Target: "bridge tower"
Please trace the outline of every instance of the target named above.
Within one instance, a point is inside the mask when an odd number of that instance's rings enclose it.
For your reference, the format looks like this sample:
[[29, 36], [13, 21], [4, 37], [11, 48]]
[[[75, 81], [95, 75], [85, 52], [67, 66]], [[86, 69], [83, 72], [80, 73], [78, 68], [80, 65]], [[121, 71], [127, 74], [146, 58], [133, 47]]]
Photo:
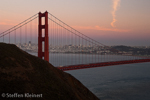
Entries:
[[[38, 57], [42, 59], [44, 56], [44, 60], [48, 61], [49, 63], [49, 44], [48, 29], [48, 12], [47, 11], [44, 13], [39, 12], [39, 16], [38, 19], [39, 17], [38, 21], [39, 19], [38, 28]], [[43, 26], [42, 21], [42, 17], [46, 18], [45, 19], [45, 23]], [[45, 30], [42, 34], [42, 29]]]

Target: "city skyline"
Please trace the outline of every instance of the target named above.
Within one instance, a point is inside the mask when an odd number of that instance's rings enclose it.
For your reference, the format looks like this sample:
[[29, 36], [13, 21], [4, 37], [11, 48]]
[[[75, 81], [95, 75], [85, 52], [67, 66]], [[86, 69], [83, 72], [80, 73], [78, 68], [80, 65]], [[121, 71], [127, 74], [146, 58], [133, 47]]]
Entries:
[[[150, 19], [149, 21], [150, 15], [149, 8], [150, 1], [148, 0], [115, 0], [97, 0], [93, 1], [89, 0], [83, 1], [85, 0], [75, 0], [77, 1], [69, 0], [62, 1], [60, 0], [50, 1], [46, 0], [42, 1], [38, 1], [34, 0], [30, 1], [22, 1], [18, 0], [10, 1], [6, 0], [4, 1], [0, 1], [1, 11], [0, 9], [1, 14], [0, 19], [0, 33], [26, 19], [32, 15], [39, 12], [39, 11], [43, 12], [48, 11], [69, 25], [83, 33], [88, 36], [104, 44], [109, 45], [140, 45], [149, 46], [150, 40], [150, 31], [149, 27]], [[33, 33], [36, 34], [36, 32]]]

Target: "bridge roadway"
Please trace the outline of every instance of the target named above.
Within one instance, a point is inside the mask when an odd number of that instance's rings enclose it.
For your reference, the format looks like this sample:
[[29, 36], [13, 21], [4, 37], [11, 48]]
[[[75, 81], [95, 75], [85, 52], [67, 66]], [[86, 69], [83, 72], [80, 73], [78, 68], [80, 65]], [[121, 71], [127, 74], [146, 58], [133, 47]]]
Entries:
[[59, 69], [63, 71], [73, 70], [82, 69], [88, 68], [101, 67], [108, 66], [117, 65], [128, 64], [137, 63], [150, 62], [150, 59], [139, 59], [135, 60], [132, 60], [118, 61], [107, 62], [95, 63], [87, 64], [73, 65], [66, 66], [60, 67], [56, 67]]

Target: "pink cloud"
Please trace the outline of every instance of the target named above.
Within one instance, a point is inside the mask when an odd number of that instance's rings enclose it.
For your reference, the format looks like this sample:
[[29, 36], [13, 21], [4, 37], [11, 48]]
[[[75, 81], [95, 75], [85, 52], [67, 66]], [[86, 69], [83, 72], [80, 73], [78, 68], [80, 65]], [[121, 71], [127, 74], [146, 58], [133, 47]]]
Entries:
[[116, 29], [112, 28], [108, 28], [97, 26], [72, 26], [76, 29], [80, 29], [89, 30], [87, 29], [91, 30], [95, 30], [108, 31], [121, 32], [129, 32], [131, 30], [120, 29], [114, 28]]
[[15, 25], [17, 24], [13, 22], [10, 20], [4, 19], [1, 21], [0, 19], [0, 25]]
[[12, 23], [0, 22], [0, 25], [17, 25], [13, 23]]

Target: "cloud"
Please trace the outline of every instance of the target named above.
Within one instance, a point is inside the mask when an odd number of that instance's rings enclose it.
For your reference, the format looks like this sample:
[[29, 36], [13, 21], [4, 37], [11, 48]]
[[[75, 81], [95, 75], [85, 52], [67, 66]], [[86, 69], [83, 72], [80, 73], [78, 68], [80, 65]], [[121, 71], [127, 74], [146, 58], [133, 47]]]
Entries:
[[113, 0], [113, 8], [112, 12], [111, 12], [113, 17], [113, 21], [111, 22], [111, 26], [113, 27], [117, 27], [113, 24], [117, 21], [116, 18], [116, 13], [117, 9], [120, 5], [120, 0]]
[[112, 28], [109, 28], [101, 27], [97, 25], [98, 26], [72, 26], [73, 28], [78, 29], [82, 29], [86, 30], [90, 29], [91, 30], [95, 30], [108, 31], [121, 32], [129, 32], [131, 30], [118, 29], [114, 28], [116, 29]]
[[16, 24], [12, 23], [1, 22], [0, 25], [14, 25]]
[[0, 20], [0, 25], [15, 25], [15, 23], [10, 20], [4, 19], [2, 20]]

